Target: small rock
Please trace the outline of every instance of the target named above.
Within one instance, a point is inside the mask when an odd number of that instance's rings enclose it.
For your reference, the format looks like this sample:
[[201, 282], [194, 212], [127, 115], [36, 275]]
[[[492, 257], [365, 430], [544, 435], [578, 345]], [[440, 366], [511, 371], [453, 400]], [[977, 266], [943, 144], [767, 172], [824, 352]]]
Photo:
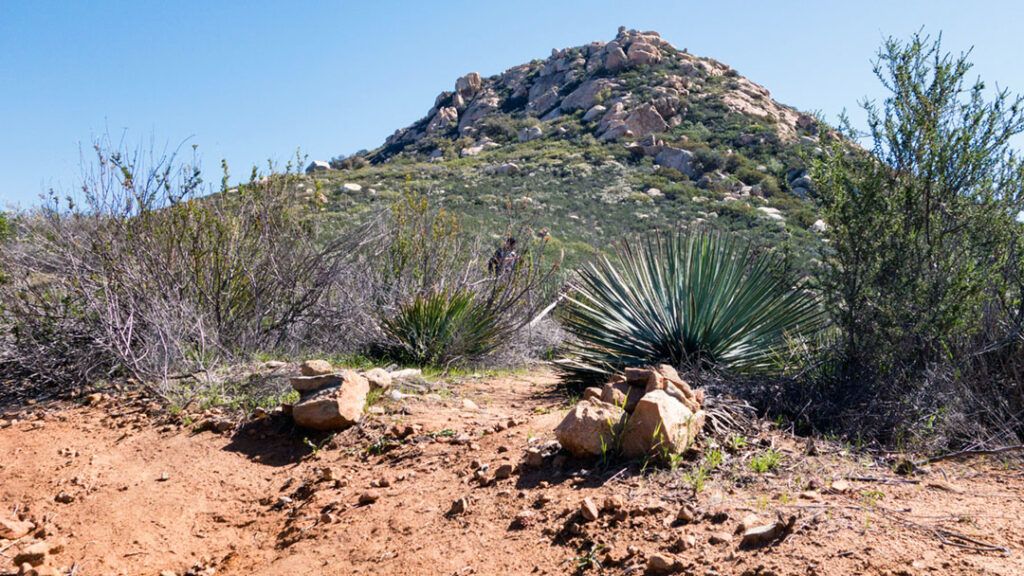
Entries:
[[15, 565], [29, 564], [32, 566], [39, 566], [46, 562], [48, 556], [51, 550], [50, 544], [44, 541], [39, 541], [28, 546], [15, 555], [13, 561]]
[[372, 504], [379, 500], [379, 494], [375, 492], [371, 491], [367, 491], [360, 494], [358, 501], [359, 505], [364, 506]]
[[448, 514], [452, 516], [456, 515], [460, 515], [466, 513], [469, 509], [469, 500], [465, 496], [454, 501], [453, 502], [449, 511]]
[[756, 526], [763, 524], [763, 520], [754, 514], [747, 514], [740, 522], [737, 526], [735, 532], [737, 534], [741, 534]]
[[318, 359], [304, 361], [300, 366], [300, 373], [304, 376], [319, 376], [332, 374], [335, 370], [330, 363], [324, 360]]
[[506, 479], [511, 477], [514, 472], [514, 467], [511, 463], [506, 463], [501, 465], [495, 470], [494, 475], [494, 480], [498, 481]]
[[418, 378], [422, 376], [422, 370], [415, 368], [409, 368], [388, 372], [393, 380], [404, 380]]
[[852, 489], [850, 483], [845, 480], [837, 480], [831, 484], [831, 490], [835, 493], [843, 493], [848, 492]]
[[612, 495], [605, 498], [603, 502], [602, 510], [611, 513], [615, 513], [625, 508], [625, 501], [622, 496], [616, 495]]
[[371, 389], [381, 389], [385, 390], [390, 388], [392, 384], [393, 378], [391, 374], [381, 368], [374, 368], [367, 371], [362, 375], [369, 382]]
[[0, 539], [15, 540], [24, 536], [31, 532], [36, 527], [33, 523], [26, 521], [20, 521], [16, 519], [0, 517]]
[[585, 521], [590, 522], [596, 521], [599, 517], [600, 513], [596, 505], [591, 498], [587, 497], [583, 501], [580, 508], [581, 515]]
[[165, 482], [169, 480], [170, 478], [169, 473], [163, 471], [157, 480], [160, 482]]
[[660, 553], [655, 553], [648, 558], [647, 567], [647, 573], [654, 576], [671, 574], [676, 571], [677, 565], [676, 560], [672, 557], [666, 554]]
[[676, 521], [682, 524], [689, 524], [694, 522], [697, 517], [697, 513], [693, 506], [689, 504], [682, 506], [679, 510], [676, 517]]
[[71, 503], [75, 500], [74, 496], [63, 491], [60, 491], [55, 497], [55, 501], [59, 503], [67, 504]]
[[694, 548], [696, 545], [696, 538], [693, 534], [688, 534], [679, 537], [676, 541], [674, 546], [678, 551], [682, 551]]
[[733, 537], [732, 535], [726, 532], [716, 532], [709, 535], [708, 539], [709, 543], [715, 545], [728, 543], [732, 541]]
[[469, 399], [462, 399], [462, 406], [464, 410], [476, 411], [480, 409], [479, 408], [476, 403]]
[[529, 510], [523, 510], [518, 512], [514, 518], [511, 527], [513, 529], [523, 529], [528, 527], [536, 521], [536, 513]]
[[535, 448], [531, 448], [526, 450], [523, 461], [523, 466], [529, 468], [539, 468], [543, 466], [544, 462], [544, 453], [539, 449]]

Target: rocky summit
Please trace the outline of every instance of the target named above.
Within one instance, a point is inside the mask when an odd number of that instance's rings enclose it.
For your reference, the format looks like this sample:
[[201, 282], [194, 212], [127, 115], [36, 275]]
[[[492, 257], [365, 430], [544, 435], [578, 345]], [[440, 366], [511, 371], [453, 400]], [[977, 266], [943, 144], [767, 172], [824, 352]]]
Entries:
[[644, 152], [655, 157], [655, 162], [694, 175], [685, 150], [665, 145], [655, 138], [684, 123], [693, 106], [714, 105], [761, 122], [768, 129], [765, 137], [793, 142], [802, 131], [814, 130], [816, 119], [774, 101], [767, 89], [739, 75], [733, 68], [712, 59], [697, 57], [677, 48], [654, 31], [643, 32], [621, 28], [614, 40], [553, 51], [548, 59], [515, 66], [498, 75], [483, 78], [475, 71], [457, 79], [453, 90], [440, 93], [426, 116], [411, 126], [396, 131], [371, 158], [379, 162], [406, 151], [422, 152], [436, 159], [443, 156], [442, 140], [455, 141], [463, 139], [462, 155], [469, 156], [498, 145], [494, 140], [496, 124], [505, 119], [536, 119], [540, 121], [515, 131], [520, 143], [540, 138], [565, 136], [570, 130], [558, 121], [568, 116], [582, 120], [582, 131], [602, 141], [638, 142]]

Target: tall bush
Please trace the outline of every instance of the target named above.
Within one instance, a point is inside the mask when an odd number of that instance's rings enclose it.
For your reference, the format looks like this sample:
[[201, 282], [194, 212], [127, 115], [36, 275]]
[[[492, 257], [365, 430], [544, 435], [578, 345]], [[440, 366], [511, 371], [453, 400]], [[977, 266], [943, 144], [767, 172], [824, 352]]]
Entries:
[[21, 216], [17, 238], [2, 248], [4, 260], [10, 264], [10, 282], [3, 287], [4, 321], [11, 335], [4, 369], [38, 381], [75, 384], [116, 373], [155, 383], [158, 392], [172, 375], [204, 370], [222, 360], [239, 358], [255, 351], [296, 344], [320, 318], [314, 311], [351, 248], [345, 239], [323, 240], [313, 215], [319, 196], [307, 193], [299, 175], [290, 172], [259, 177], [254, 173], [250, 182], [228, 189], [226, 172], [221, 192], [208, 196], [197, 161], [182, 161], [174, 154], [158, 156], [101, 142], [94, 147], [95, 157], [78, 192], [63, 198], [54, 193], [41, 208]]
[[989, 90], [982, 80], [970, 81], [968, 54], [953, 55], [944, 51], [940, 41], [916, 33], [909, 41], [886, 40], [873, 67], [888, 94], [880, 105], [866, 100], [867, 133], [861, 134], [844, 121], [843, 132], [851, 140], [866, 136], [868, 150], [861, 150], [836, 138], [812, 171], [828, 227], [828, 244], [824, 256], [829, 270], [822, 281], [838, 326], [842, 329], [846, 403], [869, 414], [885, 405], [912, 420], [924, 412], [944, 410], [934, 378], [968, 385], [967, 370], [956, 375], [959, 366], [965, 368], [985, 349], [1020, 345], [1021, 295], [1018, 285], [1022, 226], [1018, 218], [1024, 206], [1024, 171], [1012, 148], [1013, 137], [1024, 131], [1024, 101], [1004, 90]]

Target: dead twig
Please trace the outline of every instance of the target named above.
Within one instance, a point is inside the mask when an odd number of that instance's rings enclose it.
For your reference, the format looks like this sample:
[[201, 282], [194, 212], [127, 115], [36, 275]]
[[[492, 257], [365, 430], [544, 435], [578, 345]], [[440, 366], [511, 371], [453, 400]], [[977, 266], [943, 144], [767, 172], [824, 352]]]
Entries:
[[1024, 444], [1007, 446], [991, 449], [969, 449], [956, 451], [938, 455], [931, 457], [919, 462], [915, 463], [915, 466], [921, 466], [945, 460], [954, 459], [968, 456], [989, 455], [993, 455], [1019, 451], [1024, 451]]

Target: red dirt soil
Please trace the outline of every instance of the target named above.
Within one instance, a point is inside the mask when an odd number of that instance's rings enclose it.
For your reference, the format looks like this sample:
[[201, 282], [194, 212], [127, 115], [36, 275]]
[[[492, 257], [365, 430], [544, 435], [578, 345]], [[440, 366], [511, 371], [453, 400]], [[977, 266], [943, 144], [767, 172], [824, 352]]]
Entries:
[[[522, 376], [466, 380], [453, 389], [479, 407], [434, 395], [381, 404], [386, 409], [314, 450], [283, 416], [248, 422], [225, 434], [191, 432], [145, 402], [115, 398], [95, 407], [65, 402], [25, 407], [0, 433], [0, 516], [21, 516], [39, 524], [46, 542], [61, 545], [49, 564], [79, 576], [124, 574], [321, 575], [617, 574], [644, 574], [651, 554], [667, 554], [677, 573], [769, 575], [926, 574], [1024, 574], [1024, 477], [1018, 461], [987, 458], [936, 464], [914, 477], [897, 476], [873, 459], [821, 441], [809, 457], [804, 440], [766, 431], [727, 458], [696, 496], [691, 485], [696, 458], [675, 470], [640, 473], [636, 463], [552, 462], [482, 486], [472, 478], [475, 465], [519, 464], [526, 446], [547, 442], [567, 406], [550, 374], [535, 372]], [[797, 516], [792, 533], [761, 548], [743, 549], [735, 529], [748, 514], [774, 520], [777, 513]], [[600, 507], [613, 494], [622, 498], [621, 507], [587, 523], [578, 511], [587, 496]], [[12, 559], [34, 536], [11, 543], [0, 539], [0, 574], [18, 574]], [[767, 474], [754, 473], [748, 462], [769, 447], [783, 455], [779, 469]], [[399, 444], [380, 441], [387, 428], [414, 424], [416, 432]], [[677, 510], [689, 503], [704, 515], [690, 524], [676, 523]], [[449, 515], [454, 500], [466, 497], [467, 511]], [[368, 492], [378, 499], [359, 504]]]

